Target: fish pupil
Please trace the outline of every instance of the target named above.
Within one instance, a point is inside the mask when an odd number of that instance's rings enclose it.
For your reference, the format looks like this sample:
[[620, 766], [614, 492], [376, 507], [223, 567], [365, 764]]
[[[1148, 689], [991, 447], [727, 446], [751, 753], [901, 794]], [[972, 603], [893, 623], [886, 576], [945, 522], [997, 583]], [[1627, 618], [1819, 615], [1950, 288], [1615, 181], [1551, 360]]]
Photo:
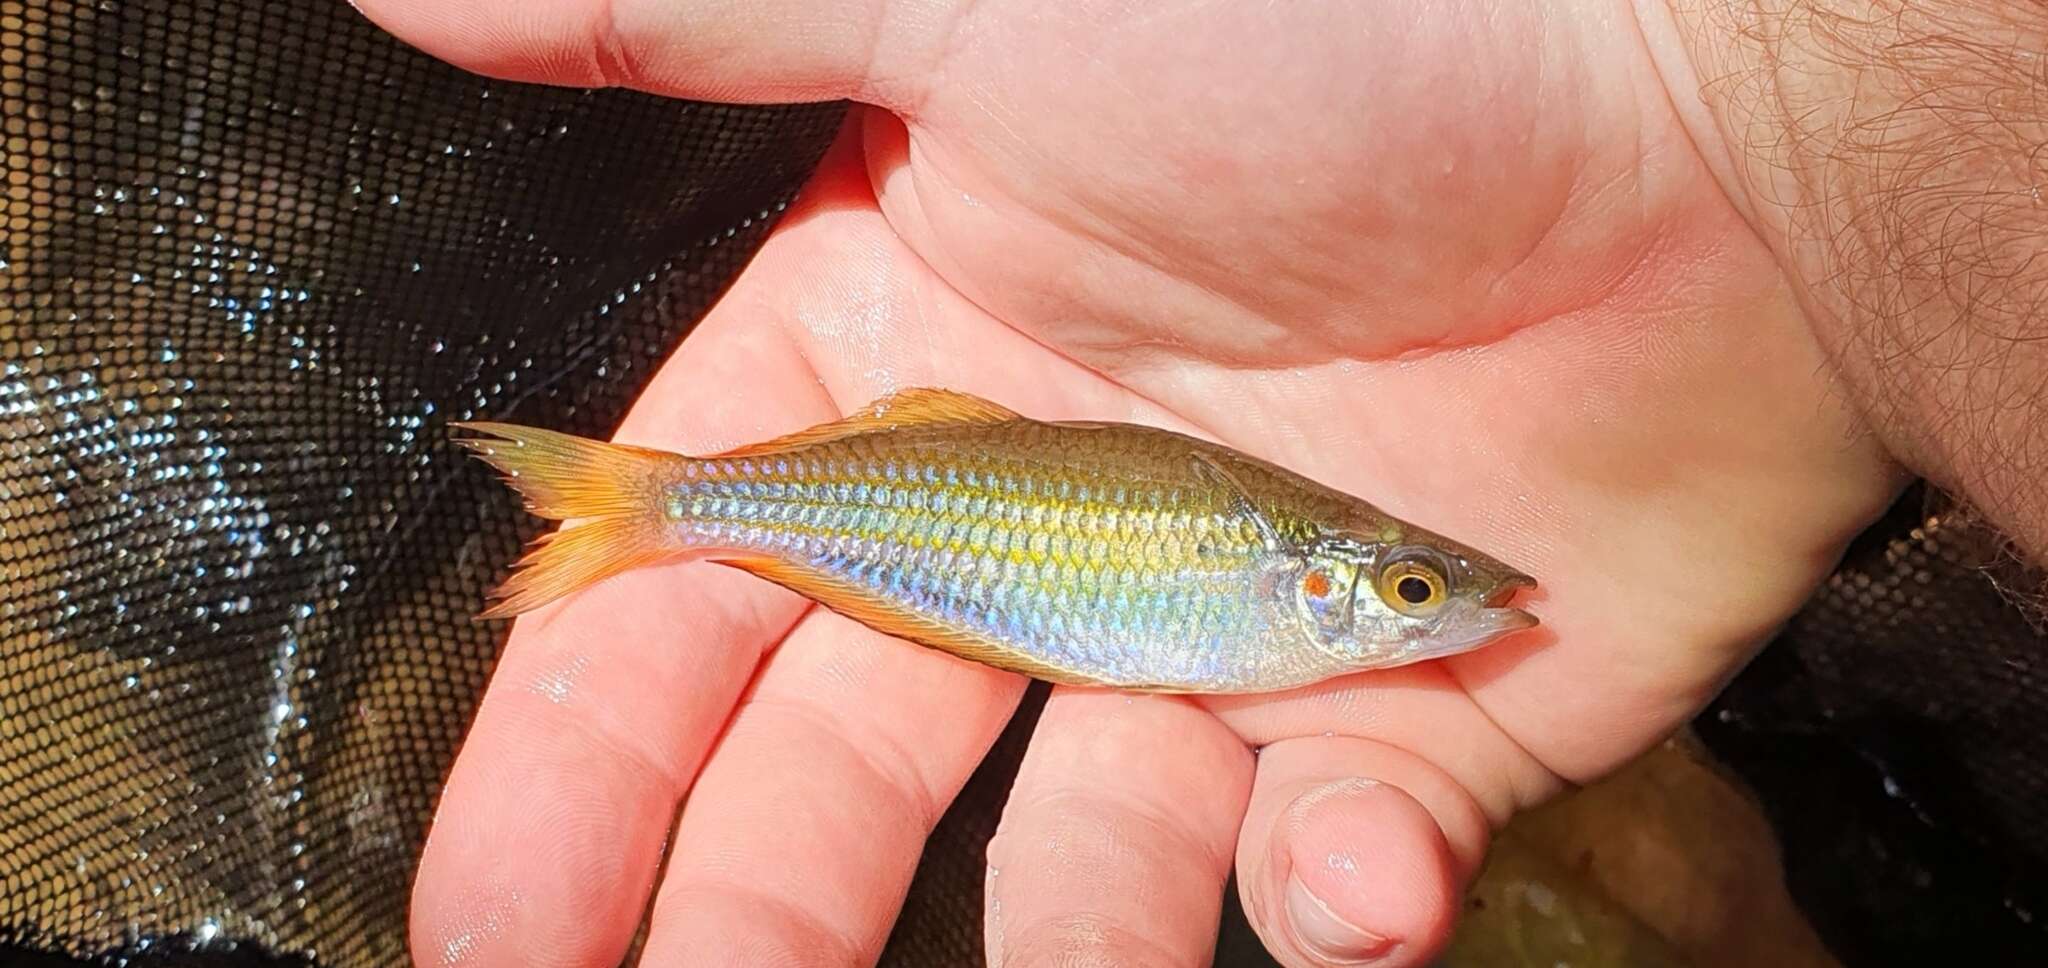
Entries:
[[1411, 605], [1419, 605], [1427, 602], [1432, 597], [1432, 589], [1428, 581], [1413, 575], [1401, 578], [1396, 585], [1396, 592], [1404, 601]]

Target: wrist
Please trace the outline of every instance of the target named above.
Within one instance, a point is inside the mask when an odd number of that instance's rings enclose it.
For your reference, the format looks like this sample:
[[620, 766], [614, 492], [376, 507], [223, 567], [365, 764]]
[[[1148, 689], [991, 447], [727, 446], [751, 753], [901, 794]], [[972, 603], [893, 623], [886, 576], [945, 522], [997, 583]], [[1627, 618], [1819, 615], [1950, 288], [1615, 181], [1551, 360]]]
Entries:
[[2048, 554], [2048, 285], [2048, 258], [2034, 258], [2048, 223], [2048, 81], [2038, 52], [2048, 48], [2048, 15], [2000, 0], [1913, 4], [1900, 0], [1637, 0], [1638, 19], [1673, 103], [1728, 196], [1777, 255], [1845, 392], [1895, 457], [1971, 504], [2040, 563]]

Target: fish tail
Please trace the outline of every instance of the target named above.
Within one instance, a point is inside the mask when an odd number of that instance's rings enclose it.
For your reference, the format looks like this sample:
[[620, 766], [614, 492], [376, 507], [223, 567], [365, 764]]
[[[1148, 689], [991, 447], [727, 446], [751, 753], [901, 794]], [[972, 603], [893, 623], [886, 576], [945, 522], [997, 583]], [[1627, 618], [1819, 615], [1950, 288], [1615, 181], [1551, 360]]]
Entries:
[[526, 612], [631, 569], [676, 555], [671, 528], [665, 527], [661, 484], [687, 457], [649, 449], [597, 441], [551, 431], [503, 423], [467, 422], [452, 425], [455, 429], [485, 436], [456, 438], [456, 442], [499, 471], [535, 516], [572, 522], [536, 540], [490, 597], [495, 600], [479, 617], [485, 619], [505, 618]]

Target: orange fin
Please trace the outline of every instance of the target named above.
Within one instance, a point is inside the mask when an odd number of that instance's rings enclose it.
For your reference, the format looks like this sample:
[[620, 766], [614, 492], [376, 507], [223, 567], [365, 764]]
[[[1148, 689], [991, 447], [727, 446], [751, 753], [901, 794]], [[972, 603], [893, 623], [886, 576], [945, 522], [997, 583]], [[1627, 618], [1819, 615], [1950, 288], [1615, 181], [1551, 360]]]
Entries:
[[867, 432], [897, 428], [958, 423], [1001, 423], [1021, 419], [1019, 414], [985, 399], [961, 392], [932, 388], [908, 388], [877, 399], [856, 412], [838, 420], [710, 456], [737, 457], [776, 452], [801, 446], [820, 443]]
[[742, 569], [794, 591], [875, 630], [978, 663], [1056, 683], [1072, 685], [1102, 685], [1101, 680], [1075, 671], [1057, 667], [975, 634], [910, 613], [897, 604], [829, 574], [771, 557], [719, 557], [719, 563]]
[[482, 619], [506, 618], [521, 614], [637, 567], [674, 557], [662, 546], [660, 530], [654, 521], [640, 516], [609, 516], [569, 526], [537, 538], [525, 556], [514, 565], [515, 570], [490, 594], [495, 602], [478, 616]]
[[533, 427], [491, 422], [451, 423], [452, 428], [491, 436], [487, 438], [455, 438], [456, 442], [499, 471], [525, 499], [530, 512], [553, 520], [648, 511], [659, 501], [651, 492], [662, 472], [688, 459], [679, 455], [633, 446], [597, 441]]
[[487, 438], [459, 438], [455, 441], [498, 470], [537, 516], [554, 519], [581, 519], [535, 541], [507, 579], [491, 595], [497, 601], [479, 616], [490, 620], [520, 614], [638, 566], [673, 557], [681, 550], [670, 546], [659, 488], [671, 469], [688, 458], [650, 449], [602, 442], [546, 430], [502, 423], [459, 423], [457, 429], [491, 435]]

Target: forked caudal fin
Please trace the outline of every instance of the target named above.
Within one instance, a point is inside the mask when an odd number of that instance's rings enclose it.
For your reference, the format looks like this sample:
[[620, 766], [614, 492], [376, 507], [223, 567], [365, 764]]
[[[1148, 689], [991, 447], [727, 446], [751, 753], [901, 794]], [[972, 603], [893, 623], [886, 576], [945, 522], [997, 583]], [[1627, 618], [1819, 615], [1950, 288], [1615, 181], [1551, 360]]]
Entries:
[[547, 430], [503, 423], [472, 422], [452, 424], [455, 429], [485, 436], [456, 438], [456, 442], [499, 471], [537, 517], [576, 521], [536, 541], [492, 595], [496, 601], [478, 617], [491, 619], [515, 616], [636, 567], [672, 556], [661, 517], [660, 483], [668, 469], [689, 458], [660, 451], [587, 439]]

